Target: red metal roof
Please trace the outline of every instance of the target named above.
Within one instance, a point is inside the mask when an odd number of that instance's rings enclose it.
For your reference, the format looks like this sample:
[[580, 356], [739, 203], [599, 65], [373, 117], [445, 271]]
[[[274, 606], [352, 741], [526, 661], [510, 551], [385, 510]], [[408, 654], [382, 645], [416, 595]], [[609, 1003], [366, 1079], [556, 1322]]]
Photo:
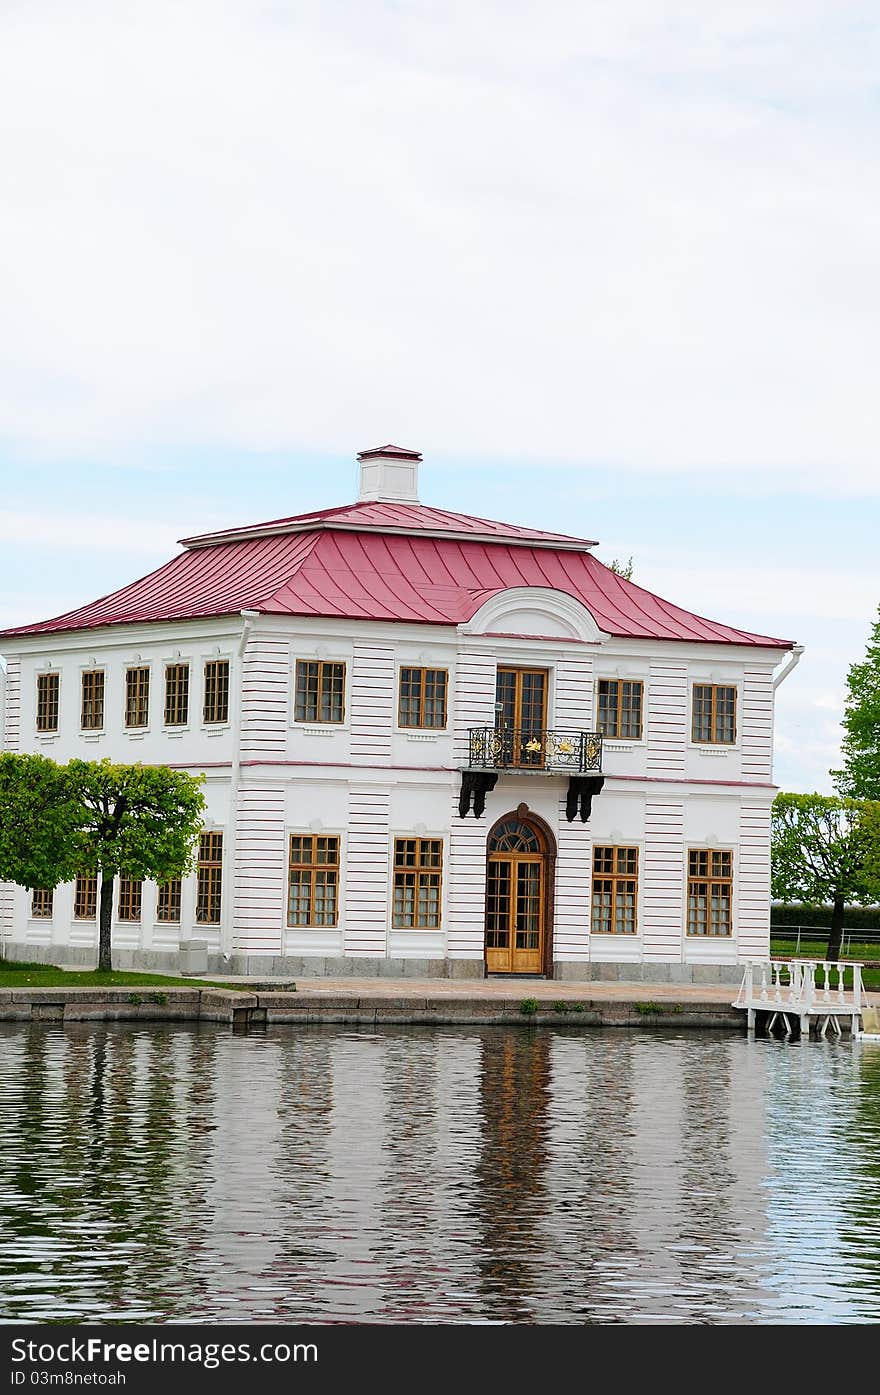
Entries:
[[393, 458], [421, 462], [422, 456], [420, 452], [410, 450], [390, 443], [382, 447], [373, 448], [359, 452], [357, 457], [359, 461], [377, 458]]
[[582, 551], [595, 545], [593, 541], [518, 526], [412, 503], [386, 502], [361, 502], [359, 503], [181, 539], [182, 544], [189, 547], [209, 546], [221, 542], [282, 533], [311, 532], [321, 529], [376, 530], [381, 532], [443, 537], [451, 534], [466, 538], [480, 537], [490, 541], [502, 540], [514, 544], [564, 547]]
[[[589, 553], [587, 543], [564, 538], [554, 547], [553, 535], [537, 534], [529, 546], [527, 530], [492, 524], [499, 532], [487, 537], [486, 521], [417, 506], [371, 504], [309, 516], [318, 526], [275, 531], [245, 530], [233, 539], [202, 540], [149, 575], [93, 603], [56, 618], [3, 631], [6, 637], [89, 629], [101, 626], [222, 616], [248, 610], [276, 614], [453, 625], [468, 621], [489, 598], [510, 587], [550, 587], [582, 602], [603, 630], [617, 636], [790, 648], [793, 642], [754, 634], [697, 616], [618, 576]], [[429, 514], [457, 521], [445, 536], [434, 531], [436, 525], [413, 526], [406, 532], [390, 531], [384, 519], [390, 514], [398, 528], [411, 508], [423, 519]], [[357, 527], [338, 527], [339, 512], [347, 519], [357, 517]]]

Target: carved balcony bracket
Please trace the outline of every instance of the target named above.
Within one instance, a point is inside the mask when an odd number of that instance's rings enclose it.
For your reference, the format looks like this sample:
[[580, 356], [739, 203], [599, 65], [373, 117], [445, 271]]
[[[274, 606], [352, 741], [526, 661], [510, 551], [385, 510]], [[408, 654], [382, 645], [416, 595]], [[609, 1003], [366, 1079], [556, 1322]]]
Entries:
[[465, 770], [462, 774], [462, 781], [459, 802], [459, 813], [461, 818], [465, 818], [472, 805], [475, 818], [479, 818], [484, 812], [487, 793], [494, 788], [498, 778], [497, 772]]
[[572, 777], [569, 782], [566, 804], [566, 818], [571, 823], [579, 814], [581, 822], [587, 822], [591, 815], [592, 801], [602, 788], [605, 782], [603, 776], [594, 776], [590, 777]]

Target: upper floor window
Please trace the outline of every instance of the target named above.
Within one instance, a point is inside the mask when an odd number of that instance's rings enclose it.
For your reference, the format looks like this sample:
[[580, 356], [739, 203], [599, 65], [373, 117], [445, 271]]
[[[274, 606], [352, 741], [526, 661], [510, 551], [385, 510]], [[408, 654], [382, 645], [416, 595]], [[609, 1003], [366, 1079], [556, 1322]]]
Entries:
[[616, 679], [600, 679], [598, 683], [597, 726], [603, 736], [611, 739], [640, 740], [642, 735], [643, 715], [643, 681]]
[[165, 686], [164, 725], [169, 726], [185, 725], [188, 720], [189, 684], [189, 663], [178, 663], [165, 666]]
[[126, 674], [125, 701], [125, 728], [145, 728], [148, 723], [150, 670], [147, 666], [127, 667]]
[[294, 718], [299, 722], [343, 723], [344, 717], [345, 663], [313, 660], [297, 660], [295, 672], [295, 695]]
[[392, 923], [395, 928], [418, 929], [439, 929], [441, 910], [442, 844], [441, 839], [397, 838], [394, 842], [393, 909]]
[[221, 917], [222, 866], [223, 832], [206, 832], [201, 834], [197, 867], [196, 912], [197, 923], [219, 924]]
[[619, 846], [595, 846], [593, 852], [592, 908], [591, 930], [595, 934], [635, 934], [637, 927], [638, 863], [638, 848]]
[[81, 730], [102, 730], [104, 725], [104, 700], [105, 678], [103, 669], [86, 669], [82, 674]]
[[290, 835], [290, 861], [288, 881], [288, 908], [287, 923], [291, 926], [336, 926], [338, 913], [339, 837], [319, 835]]
[[46, 918], [51, 919], [53, 915], [53, 889], [39, 889], [35, 888], [32, 892], [31, 918]]
[[398, 725], [402, 728], [417, 728], [442, 729], [446, 727], [447, 692], [448, 672], [444, 669], [402, 667], [400, 671]]
[[139, 922], [141, 918], [142, 896], [142, 881], [130, 878], [126, 876], [120, 876], [118, 893], [117, 916], [120, 921]]
[[210, 660], [205, 663], [204, 674], [204, 696], [203, 719], [206, 724], [223, 723], [229, 721], [229, 660]]
[[59, 716], [60, 675], [57, 671], [37, 675], [36, 730], [42, 732], [54, 732], [58, 731]]
[[736, 687], [711, 684], [695, 684], [693, 688], [692, 727], [692, 739], [695, 743], [734, 744], [736, 739]]
[[729, 937], [732, 932], [732, 852], [692, 848], [688, 853], [687, 934], [693, 936]]

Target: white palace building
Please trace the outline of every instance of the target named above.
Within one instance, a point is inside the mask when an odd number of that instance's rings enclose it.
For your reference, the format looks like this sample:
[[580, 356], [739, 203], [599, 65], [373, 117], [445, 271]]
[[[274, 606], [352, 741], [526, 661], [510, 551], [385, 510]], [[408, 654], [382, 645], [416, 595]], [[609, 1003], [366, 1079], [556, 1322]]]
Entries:
[[[181, 943], [206, 942], [209, 969], [246, 973], [482, 977], [487, 974], [545, 975], [563, 979], [738, 980], [740, 960], [768, 957], [774, 690], [799, 659], [800, 646], [705, 619], [655, 596], [597, 561], [590, 541], [467, 516], [418, 504], [419, 453], [390, 446], [361, 452], [358, 503], [182, 540], [184, 550], [158, 571], [67, 615], [0, 633], [5, 669], [3, 748], [52, 756], [162, 764], [206, 775], [207, 816], [194, 875], [160, 886], [120, 878], [114, 893], [113, 958], [118, 967], [177, 967]], [[0, 931], [8, 958], [93, 964], [97, 942], [95, 878], [82, 877], [51, 892], [0, 885]]]

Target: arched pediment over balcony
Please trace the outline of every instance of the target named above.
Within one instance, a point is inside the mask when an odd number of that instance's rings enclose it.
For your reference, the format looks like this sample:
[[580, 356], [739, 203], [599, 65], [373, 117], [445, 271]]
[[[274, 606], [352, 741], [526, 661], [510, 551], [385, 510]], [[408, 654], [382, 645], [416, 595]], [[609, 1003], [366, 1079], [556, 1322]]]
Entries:
[[497, 593], [484, 603], [468, 621], [458, 627], [462, 635], [488, 635], [564, 639], [596, 645], [603, 644], [610, 636], [599, 627], [589, 610], [575, 598], [553, 589], [542, 587], [514, 587]]

